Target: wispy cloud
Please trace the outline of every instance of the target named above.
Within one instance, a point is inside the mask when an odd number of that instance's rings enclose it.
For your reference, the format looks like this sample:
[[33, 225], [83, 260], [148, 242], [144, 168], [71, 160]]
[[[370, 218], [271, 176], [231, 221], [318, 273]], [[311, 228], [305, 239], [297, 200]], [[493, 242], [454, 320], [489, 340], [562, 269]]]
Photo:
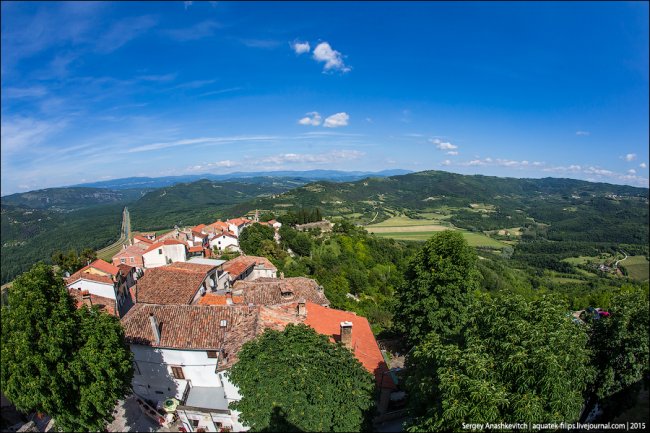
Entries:
[[203, 93], [199, 95], [200, 97], [214, 95], [232, 92], [243, 89], [241, 88], [243, 87], [231, 87], [233, 88], [228, 88], [211, 91], [204, 93]]
[[347, 126], [349, 121], [350, 116], [344, 112], [340, 112], [342, 113], [337, 113], [326, 118], [323, 124], [324, 127], [331, 128], [335, 128], [340, 127]]
[[192, 6], [193, 2], [194, 1], [184, 1], [184, 7], [186, 11], [190, 6]]
[[589, 136], [590, 134], [590, 132], [588, 131], [577, 130], [575, 134], [578, 136]]
[[45, 96], [48, 92], [46, 88], [42, 86], [38, 86], [25, 87], [21, 88], [11, 87], [6, 88], [2, 90], [2, 94], [3, 98], [12, 99], [26, 99], [39, 98]]
[[109, 53], [116, 50], [132, 40], [143, 34], [152, 28], [157, 24], [157, 20], [154, 16], [148, 15], [136, 17], [127, 17], [117, 22], [103, 35], [96, 41], [96, 50], [101, 53]]
[[188, 167], [187, 171], [191, 171], [195, 172], [197, 171], [208, 170], [216, 168], [230, 168], [242, 165], [240, 162], [229, 160], [222, 160], [220, 161], [196, 165]]
[[161, 142], [138, 146], [130, 149], [126, 152], [130, 153], [152, 151], [168, 148], [182, 146], [232, 143], [236, 142], [249, 141], [253, 142], [260, 141], [269, 141], [276, 140], [280, 137], [273, 136], [251, 135], [249, 136], [214, 137], [206, 137], [191, 139], [184, 139], [168, 142]]
[[241, 43], [248, 47], [255, 48], [262, 48], [269, 49], [278, 47], [283, 43], [277, 40], [263, 39], [254, 39], [248, 38], [246, 39], [240, 39]]
[[3, 116], [0, 128], [0, 144], [3, 154], [26, 150], [33, 150], [34, 146], [39, 144], [45, 140], [60, 132], [67, 124], [67, 120], [63, 119], [55, 120], [41, 120], [36, 118], [15, 116], [11, 117]]
[[342, 54], [331, 47], [329, 43], [325, 42], [321, 42], [313, 49], [313, 57], [316, 61], [325, 63], [323, 72], [335, 71], [339, 71], [343, 73], [349, 72], [351, 68], [345, 65]]
[[623, 159], [628, 162], [634, 161], [637, 157], [638, 156], [634, 153], [629, 153], [621, 157]]
[[297, 163], [317, 163], [317, 164], [338, 162], [344, 160], [349, 160], [361, 158], [366, 153], [355, 150], [336, 150], [330, 152], [318, 154], [309, 154], [287, 153], [260, 158], [253, 162], [255, 164], [264, 164], [269, 163], [274, 164]]
[[641, 163], [639, 165], [640, 168], [644, 168], [644, 170], [647, 166], [645, 162]]
[[455, 156], [459, 154], [459, 152], [457, 151], [451, 150], [445, 153], [448, 155], [453, 156]]
[[212, 36], [217, 29], [221, 27], [218, 23], [212, 20], [206, 20], [187, 28], [171, 29], [166, 30], [162, 33], [175, 40], [180, 42], [184, 42], [197, 40]]
[[310, 46], [309, 42], [295, 42], [291, 45], [296, 54], [300, 55], [301, 54], [310, 52]]

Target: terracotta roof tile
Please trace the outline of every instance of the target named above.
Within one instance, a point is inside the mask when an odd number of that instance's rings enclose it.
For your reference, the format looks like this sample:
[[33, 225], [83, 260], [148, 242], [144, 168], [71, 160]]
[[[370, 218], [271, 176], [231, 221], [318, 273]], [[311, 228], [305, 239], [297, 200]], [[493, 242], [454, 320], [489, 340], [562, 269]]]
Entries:
[[116, 275], [119, 271], [119, 269], [115, 266], [103, 260], [99, 259], [94, 261], [88, 266], [94, 268], [111, 275]]
[[[212, 293], [207, 293], [206, 295], [201, 297], [197, 304], [200, 305], [232, 305], [227, 303], [227, 295], [220, 295]], [[232, 296], [232, 304], [244, 304], [245, 302], [244, 298], [240, 296]]]
[[[90, 294], [90, 298], [93, 306], [98, 306], [100, 310], [105, 312], [110, 315], [117, 316], [115, 309], [115, 300], [113, 299], [100, 296], [94, 294]], [[82, 297], [84, 293], [88, 293], [87, 291], [83, 291], [76, 289], [68, 289], [69, 294], [75, 299], [76, 308], [80, 308], [84, 305]]]
[[188, 251], [191, 252], [201, 252], [203, 251], [203, 247], [199, 245], [200, 246], [194, 246], [189, 248]]
[[82, 270], [76, 272], [66, 279], [66, 285], [72, 284], [82, 279], [107, 284], [113, 286], [114, 282], [111, 277], [89, 273], [90, 272], [85, 272], [82, 268]]
[[311, 302], [306, 302], [306, 317], [297, 316], [297, 302], [294, 303], [260, 308], [257, 330], [259, 334], [266, 328], [281, 330], [289, 323], [303, 323], [311, 327], [320, 334], [328, 336], [331, 341], [340, 341], [340, 323], [344, 321], [353, 322], [351, 345], [355, 356], [369, 372], [373, 374], [379, 387], [395, 389], [395, 385], [390, 375], [385, 373], [388, 369], [367, 319], [350, 312], [328, 308]]
[[166, 245], [179, 245], [177, 244], [183, 245], [187, 247], [187, 245], [183, 242], [178, 240], [172, 239], [166, 239], [162, 241], [159, 241], [149, 246], [143, 253], [144, 254]]
[[128, 276], [128, 274], [132, 272], [135, 268], [134, 267], [124, 263], [122, 263], [117, 266], [117, 267], [119, 270], [120, 274], [124, 277]]
[[162, 304], [189, 304], [197, 293], [206, 277], [207, 271], [198, 272], [198, 267], [212, 269], [212, 266], [186, 263], [174, 263], [170, 265], [154, 268], [147, 271], [141, 279], [136, 283], [137, 303]]
[[152, 240], [140, 235], [137, 235], [133, 237], [134, 240], [138, 240], [147, 244], [151, 244], [155, 241], [152, 241]]
[[[255, 337], [256, 324], [258, 311], [247, 307], [192, 305], [164, 305], [142, 304], [137, 303], [122, 319], [122, 324], [125, 331], [125, 336], [128, 343], [177, 349], [198, 350], [214, 350], [223, 349], [225, 353], [225, 359], [219, 363], [220, 370], [228, 368], [237, 361], [237, 354], [243, 344]], [[156, 343], [150, 321], [150, 314], [154, 315], [159, 325], [161, 338], [160, 343]], [[226, 320], [226, 328], [221, 327], [221, 320]]]
[[256, 305], [274, 305], [304, 300], [316, 303], [320, 305], [329, 305], [330, 303], [316, 281], [312, 279], [301, 277], [295, 277], [293, 278], [260, 278], [250, 281], [237, 281], [233, 287], [233, 293], [243, 296], [246, 303], [252, 303]]
[[150, 244], [143, 245], [139, 243], [127, 247], [127, 248], [123, 249], [112, 257], [117, 258], [124, 256], [128, 257], [135, 256], [141, 256]]
[[248, 256], [239, 256], [224, 263], [223, 269], [230, 274], [232, 279], [236, 279], [249, 268], [254, 265], [259, 264], [263, 265], [266, 269], [270, 269], [277, 270], [277, 269], [269, 260], [264, 257]]

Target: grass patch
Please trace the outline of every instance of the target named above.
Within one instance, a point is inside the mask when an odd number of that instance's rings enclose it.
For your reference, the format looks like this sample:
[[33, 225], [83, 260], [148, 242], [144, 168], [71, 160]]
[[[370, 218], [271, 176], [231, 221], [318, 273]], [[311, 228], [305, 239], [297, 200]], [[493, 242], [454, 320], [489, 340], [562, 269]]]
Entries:
[[650, 263], [646, 260], [645, 256], [630, 256], [625, 260], [620, 262], [620, 265], [625, 267], [628, 272], [628, 276], [633, 279], [641, 281], [647, 281], [650, 277]]
[[389, 227], [394, 227], [392, 228], [401, 227], [431, 226], [434, 221], [425, 219], [412, 219], [408, 217], [404, 216], [395, 216], [397, 217], [392, 217], [379, 223], [367, 226], [366, 229], [371, 232], [376, 228]]
[[[418, 241], [426, 241], [436, 232], [428, 231], [416, 231], [402, 232], [394, 231], [392, 232], [379, 232], [375, 233], [376, 236], [393, 238], [397, 240]], [[482, 247], [500, 249], [506, 246], [505, 244], [481, 234], [466, 232], [461, 232], [468, 243], [468, 245], [475, 247]]]

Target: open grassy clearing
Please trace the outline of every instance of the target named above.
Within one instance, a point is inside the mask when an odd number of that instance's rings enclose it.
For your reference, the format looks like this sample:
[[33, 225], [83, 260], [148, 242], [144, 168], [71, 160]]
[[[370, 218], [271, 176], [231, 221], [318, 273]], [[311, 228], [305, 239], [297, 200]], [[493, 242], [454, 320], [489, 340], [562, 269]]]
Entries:
[[447, 230], [453, 227], [448, 226], [429, 224], [426, 225], [400, 226], [393, 226], [375, 227], [369, 226], [367, 229], [368, 232], [373, 233], [399, 233], [422, 232], [433, 232]]
[[123, 245], [122, 243], [118, 243], [120, 244], [113, 245], [111, 248], [103, 250], [102, 251], [97, 253], [97, 258], [100, 259], [104, 260], [110, 263], [112, 262], [112, 257], [116, 254], [122, 249]]
[[404, 216], [395, 216], [397, 217], [392, 217], [379, 223], [370, 225], [365, 228], [371, 232], [374, 228], [389, 227], [412, 227], [423, 226], [438, 225], [434, 223], [437, 221], [425, 219], [412, 219], [408, 217]]
[[[466, 232], [461, 232], [470, 246], [500, 249], [507, 245], [481, 234]], [[399, 240], [426, 241], [436, 232], [432, 231], [400, 232], [394, 231], [392, 232], [385, 232], [375, 233], [377, 236], [393, 238]]]
[[630, 256], [625, 260], [619, 263], [627, 269], [629, 277], [640, 281], [647, 281], [650, 277], [650, 263], [646, 260], [645, 256]]

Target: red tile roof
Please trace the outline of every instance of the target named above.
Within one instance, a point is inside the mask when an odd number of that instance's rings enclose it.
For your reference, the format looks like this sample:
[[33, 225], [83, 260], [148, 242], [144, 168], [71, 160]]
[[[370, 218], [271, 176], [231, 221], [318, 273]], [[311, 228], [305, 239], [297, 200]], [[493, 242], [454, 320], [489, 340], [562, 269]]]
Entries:
[[384, 388], [395, 389], [395, 385], [390, 374], [385, 374], [388, 369], [367, 319], [350, 312], [327, 308], [311, 302], [306, 302], [306, 317], [297, 316], [297, 303], [287, 304], [260, 308], [257, 333], [261, 332], [265, 328], [281, 330], [289, 323], [303, 323], [311, 327], [320, 334], [328, 336], [332, 342], [340, 341], [340, 323], [346, 321], [352, 322], [351, 347], [355, 356], [369, 372], [375, 376], [377, 385]]
[[89, 268], [85, 267], [70, 276], [66, 280], [66, 285], [72, 284], [82, 279], [107, 284], [113, 286], [114, 282], [111, 277], [106, 276], [102, 275], [93, 274], [85, 271]]
[[140, 278], [136, 284], [137, 303], [162, 304], [190, 304], [196, 294], [199, 290], [208, 272], [215, 266], [186, 263], [172, 263], [170, 265], [154, 268], [147, 271], [142, 278]]
[[[228, 296], [224, 295], [220, 295], [212, 293], [207, 293], [206, 295], [201, 297], [197, 305], [229, 305], [227, 301]], [[232, 304], [244, 304], [244, 298], [240, 296], [232, 296]]]
[[137, 235], [133, 237], [134, 240], [138, 240], [145, 243], [150, 244], [151, 244], [155, 241], [153, 241], [145, 237], [140, 235]]
[[199, 224], [199, 225], [192, 227], [192, 229], [190, 230], [200, 232], [207, 226], [204, 224]]
[[310, 302], [306, 302], [307, 314], [304, 323], [310, 326], [319, 333], [330, 337], [331, 341], [340, 341], [340, 323], [344, 321], [353, 322], [351, 345], [355, 355], [368, 371], [375, 375], [378, 387], [396, 388], [390, 375], [384, 373], [388, 371], [387, 367], [376, 340], [371, 330], [368, 320], [364, 317], [358, 316], [354, 313], [324, 307]]
[[236, 279], [249, 268], [258, 264], [263, 266], [267, 269], [278, 270], [269, 260], [264, 257], [248, 256], [239, 256], [224, 263], [223, 267], [224, 271], [228, 272], [232, 279]]
[[201, 252], [203, 251], [203, 247], [199, 245], [200, 246], [194, 246], [189, 248], [188, 251], [191, 252]]
[[136, 268], [134, 267], [124, 263], [122, 263], [117, 266], [118, 270], [119, 269], [120, 273], [124, 278]]
[[143, 245], [139, 243], [127, 247], [127, 248], [123, 249], [119, 252], [113, 256], [113, 258], [125, 256], [128, 257], [137, 256], [141, 256], [150, 244]]
[[154, 250], [163, 246], [164, 245], [179, 245], [177, 244], [183, 245], [187, 247], [187, 245], [183, 242], [178, 240], [172, 239], [165, 239], [165, 240], [157, 242], [147, 248], [143, 253], [144, 254]]
[[226, 223], [221, 221], [217, 221], [207, 226], [210, 227], [211, 227], [217, 230], [218, 231], [228, 231], [229, 229], [229, 225]]
[[244, 218], [234, 218], [236, 219], [231, 219], [227, 220], [227, 223], [232, 224], [238, 226], [238, 227], [252, 222], [251, 220]]
[[119, 271], [119, 269], [115, 266], [103, 260], [99, 259], [91, 263], [90, 263], [89, 267], [91, 267], [111, 275], [116, 275]]
[[[257, 310], [246, 307], [195, 305], [163, 305], [143, 304], [137, 303], [121, 320], [125, 332], [125, 336], [128, 343], [176, 349], [195, 350], [213, 350], [224, 349], [225, 357], [219, 364], [219, 369], [227, 369], [237, 361], [237, 354], [243, 344], [255, 337]], [[154, 315], [159, 325], [160, 333], [160, 342], [156, 343], [150, 320], [150, 314]], [[226, 320], [226, 328], [221, 327], [221, 320]]]
[[329, 301], [316, 281], [312, 279], [301, 277], [295, 277], [293, 278], [260, 278], [249, 281], [237, 281], [233, 287], [233, 294], [237, 294], [243, 296], [247, 304], [252, 303], [256, 305], [273, 305], [294, 302], [301, 300], [309, 301], [322, 305], [330, 305]]
[[90, 294], [91, 302], [93, 306], [98, 306], [100, 310], [105, 312], [110, 315], [117, 316], [115, 309], [115, 300], [113, 299], [91, 294], [87, 291], [83, 291], [76, 289], [68, 289], [68, 292], [73, 298], [75, 300], [76, 308], [80, 308], [84, 305], [83, 302], [83, 294]]

